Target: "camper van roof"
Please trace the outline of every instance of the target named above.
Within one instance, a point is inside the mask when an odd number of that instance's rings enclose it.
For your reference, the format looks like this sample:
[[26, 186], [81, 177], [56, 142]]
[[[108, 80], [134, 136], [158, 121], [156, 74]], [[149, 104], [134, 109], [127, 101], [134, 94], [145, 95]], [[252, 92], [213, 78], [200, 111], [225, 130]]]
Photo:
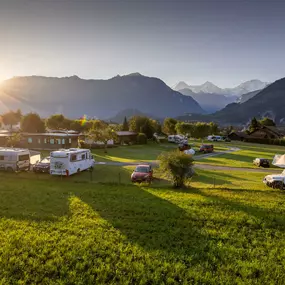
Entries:
[[0, 147], [0, 151], [9, 152], [24, 152], [29, 151], [28, 149], [14, 148], [4, 147]]
[[51, 153], [57, 154], [61, 154], [76, 153], [86, 151], [91, 151], [88, 149], [72, 148], [68, 149], [62, 149], [55, 151], [54, 151]]

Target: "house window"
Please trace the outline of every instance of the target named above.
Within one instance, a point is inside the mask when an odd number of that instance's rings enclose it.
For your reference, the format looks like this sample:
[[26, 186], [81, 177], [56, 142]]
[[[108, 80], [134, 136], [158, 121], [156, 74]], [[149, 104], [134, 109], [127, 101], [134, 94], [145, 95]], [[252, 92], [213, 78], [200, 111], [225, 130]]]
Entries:
[[50, 139], [50, 144], [54, 144], [55, 143], [54, 139]]
[[64, 146], [65, 143], [65, 139], [62, 139], [62, 143]]
[[61, 143], [61, 139], [56, 139], [58, 145], [59, 144], [60, 146]]
[[31, 144], [32, 142], [32, 138], [28, 138], [28, 143]]
[[38, 144], [41, 144], [41, 140], [42, 139], [38, 138]]
[[69, 138], [69, 142], [71, 145], [72, 140], [71, 142], [71, 138]]
[[45, 137], [44, 139], [44, 144], [46, 144], [47, 143], [47, 139]]

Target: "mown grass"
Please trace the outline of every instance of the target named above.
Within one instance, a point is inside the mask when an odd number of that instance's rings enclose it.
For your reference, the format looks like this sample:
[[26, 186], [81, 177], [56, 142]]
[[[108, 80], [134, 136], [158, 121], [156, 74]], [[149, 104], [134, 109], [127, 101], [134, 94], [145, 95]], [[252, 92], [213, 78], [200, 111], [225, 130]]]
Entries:
[[[0, 193], [0, 284], [194, 284], [284, 284], [285, 280], [284, 266], [285, 262], [285, 197], [283, 192], [264, 187], [261, 181], [264, 174], [199, 170], [191, 183], [191, 188], [180, 190], [172, 190], [164, 179], [149, 186], [129, 185], [129, 175], [132, 167], [98, 166], [96, 172], [101, 175], [94, 175], [94, 183], [84, 183], [78, 177], [83, 179], [87, 172], [67, 179], [51, 178], [47, 175], [40, 178], [27, 173], [16, 176], [12, 174], [1, 176]], [[124, 184], [112, 183], [112, 177], [119, 171], [124, 179]], [[161, 173], [155, 169], [155, 175], [161, 179]], [[213, 186], [213, 177], [216, 181]]]
[[[253, 164], [253, 160], [256, 158], [264, 158], [269, 159], [271, 163], [276, 153], [277, 154], [285, 154], [285, 147], [283, 146], [266, 145], [260, 144], [256, 144], [237, 142], [226, 143], [214, 143], [218, 146], [222, 146], [235, 147], [241, 150], [230, 153], [224, 154], [220, 156], [210, 157], [202, 159], [199, 163], [205, 163], [213, 165], [219, 165], [236, 167], [253, 168], [257, 168]], [[271, 167], [275, 167], [272, 164]]]

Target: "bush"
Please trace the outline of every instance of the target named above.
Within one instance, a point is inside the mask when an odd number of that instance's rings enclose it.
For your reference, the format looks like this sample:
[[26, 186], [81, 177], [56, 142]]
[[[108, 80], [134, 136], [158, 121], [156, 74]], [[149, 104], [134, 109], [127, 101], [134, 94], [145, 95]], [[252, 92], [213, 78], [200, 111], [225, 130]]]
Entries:
[[179, 151], [174, 151], [170, 152], [163, 153], [157, 158], [161, 161], [159, 167], [162, 171], [164, 173], [171, 178], [174, 187], [176, 188], [180, 188], [184, 186], [186, 181], [191, 178], [194, 174], [193, 165], [193, 160], [190, 156]]
[[147, 144], [147, 136], [143, 133], [139, 133], [137, 137], [137, 143], [140, 144]]

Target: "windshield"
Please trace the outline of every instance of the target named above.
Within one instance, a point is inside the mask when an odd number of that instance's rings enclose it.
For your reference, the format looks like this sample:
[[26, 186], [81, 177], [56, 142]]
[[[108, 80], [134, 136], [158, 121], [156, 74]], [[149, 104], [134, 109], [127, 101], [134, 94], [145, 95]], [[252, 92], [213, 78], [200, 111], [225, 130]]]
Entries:
[[136, 167], [135, 172], [137, 172], [148, 173], [149, 172], [149, 168], [147, 167]]

